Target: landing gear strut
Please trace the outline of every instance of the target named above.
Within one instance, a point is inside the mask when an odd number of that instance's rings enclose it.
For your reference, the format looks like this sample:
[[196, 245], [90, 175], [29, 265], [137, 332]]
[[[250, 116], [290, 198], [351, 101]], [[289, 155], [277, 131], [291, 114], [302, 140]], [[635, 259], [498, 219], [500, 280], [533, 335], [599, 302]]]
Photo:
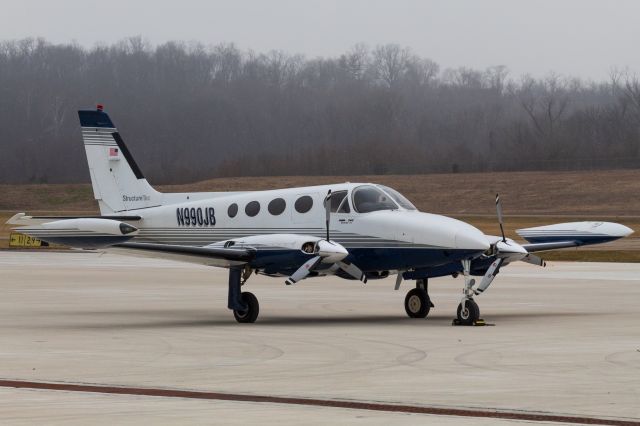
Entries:
[[475, 284], [475, 280], [469, 278], [471, 262], [470, 260], [463, 260], [462, 263], [465, 284], [463, 290], [463, 297], [457, 309], [457, 319], [459, 324], [464, 325], [474, 325], [480, 317], [480, 311], [478, 305], [473, 299], [474, 292], [473, 287]]
[[[229, 268], [228, 308], [233, 310], [235, 319], [240, 323], [252, 323], [256, 321], [259, 313], [259, 305], [257, 297], [249, 292], [241, 292], [241, 287], [244, 282], [242, 281], [243, 277], [243, 269], [239, 268]], [[245, 270], [244, 277], [245, 282], [248, 274], [247, 275]]]
[[412, 318], [426, 318], [430, 310], [434, 306], [428, 294], [428, 282], [426, 278], [422, 280], [417, 280], [416, 287], [408, 292], [405, 298], [405, 310], [408, 316]]

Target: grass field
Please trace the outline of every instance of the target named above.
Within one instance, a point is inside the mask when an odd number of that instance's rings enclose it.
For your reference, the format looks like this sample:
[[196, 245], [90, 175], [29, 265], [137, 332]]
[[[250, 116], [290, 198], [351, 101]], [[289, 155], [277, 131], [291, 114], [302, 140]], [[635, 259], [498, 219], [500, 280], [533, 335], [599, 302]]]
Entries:
[[[576, 172], [514, 172], [418, 175], [256, 177], [220, 178], [184, 185], [159, 185], [158, 190], [170, 192], [223, 191], [259, 190], [346, 182], [374, 182], [384, 184], [395, 188], [407, 196], [420, 210], [445, 214], [461, 214], [472, 215], [495, 214], [494, 199], [496, 191], [500, 193], [503, 200], [505, 215], [571, 215], [576, 216], [595, 215], [599, 217], [640, 216], [640, 170], [615, 170], [610, 171]], [[91, 185], [86, 184], [36, 185], [0, 185], [0, 211], [67, 210], [95, 211], [96, 207], [92, 194]]]
[[[449, 215], [471, 223], [487, 233], [497, 235], [499, 230], [495, 216], [494, 193], [499, 192], [503, 201], [506, 234], [517, 240], [515, 229], [561, 222], [588, 220], [603, 220], [619, 222], [640, 231], [640, 170], [615, 170], [590, 172], [521, 172], [505, 173], [370, 176], [298, 177], [221, 178], [185, 185], [170, 185], [158, 186], [159, 190], [169, 192], [226, 191], [261, 190], [342, 182], [375, 182], [394, 187], [407, 196], [420, 210]], [[90, 184], [44, 185], [0, 185], [0, 249], [8, 246], [9, 227], [4, 224], [12, 214], [22, 211], [35, 214], [96, 214], [97, 210]], [[544, 258], [552, 260], [640, 261], [640, 235], [634, 233], [631, 237], [605, 245], [545, 253]]]

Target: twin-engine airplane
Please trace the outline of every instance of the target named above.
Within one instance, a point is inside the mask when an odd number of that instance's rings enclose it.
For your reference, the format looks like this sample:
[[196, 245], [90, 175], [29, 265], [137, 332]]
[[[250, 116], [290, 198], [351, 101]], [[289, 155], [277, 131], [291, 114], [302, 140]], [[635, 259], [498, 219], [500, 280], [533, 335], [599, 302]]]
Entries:
[[[240, 290], [253, 273], [285, 278], [286, 285], [296, 284], [308, 277], [331, 275], [364, 282], [397, 274], [395, 289], [399, 289], [402, 280], [415, 280], [416, 284], [405, 296], [405, 311], [410, 318], [425, 318], [433, 306], [428, 293], [428, 278], [462, 274], [464, 278], [463, 294], [456, 314], [461, 324], [473, 324], [481, 314], [473, 297], [485, 292], [501, 269], [516, 260], [544, 266], [544, 262], [532, 252], [607, 242], [630, 235], [634, 231], [620, 224], [601, 222], [577, 222], [523, 229], [516, 232], [529, 242], [521, 245], [503, 234], [501, 202], [496, 198], [498, 218], [502, 232], [502, 236], [489, 236], [467, 223], [444, 216], [420, 212], [400, 192], [385, 186], [368, 183], [352, 183], [249, 192], [161, 193], [153, 189], [144, 177], [110, 118], [99, 104], [97, 110], [78, 111], [94, 194], [102, 216], [90, 217], [36, 217], [18, 213], [8, 223], [22, 226], [18, 231], [45, 241], [83, 249], [105, 249], [229, 268], [228, 305], [238, 322], [255, 322], [259, 312], [258, 300], [253, 294]], [[482, 277], [477, 287], [472, 275]]]

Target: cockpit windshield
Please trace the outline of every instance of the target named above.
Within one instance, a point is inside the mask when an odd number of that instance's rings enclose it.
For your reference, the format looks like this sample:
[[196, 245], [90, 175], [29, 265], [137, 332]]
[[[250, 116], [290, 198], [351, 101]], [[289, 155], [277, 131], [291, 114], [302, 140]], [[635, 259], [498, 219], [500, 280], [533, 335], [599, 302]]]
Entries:
[[365, 213], [382, 210], [393, 210], [398, 209], [398, 205], [384, 192], [375, 186], [369, 185], [363, 185], [354, 189], [352, 197], [354, 210], [360, 213]]
[[385, 191], [394, 201], [402, 207], [407, 210], [417, 210], [417, 208], [405, 197], [399, 192], [392, 188], [382, 185], [378, 185], [381, 189]]

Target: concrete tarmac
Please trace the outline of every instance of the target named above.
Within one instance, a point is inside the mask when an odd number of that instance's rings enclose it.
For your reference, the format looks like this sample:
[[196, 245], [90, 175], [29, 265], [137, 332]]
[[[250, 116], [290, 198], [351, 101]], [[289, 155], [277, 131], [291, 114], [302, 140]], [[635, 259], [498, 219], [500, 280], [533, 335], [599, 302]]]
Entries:
[[[477, 298], [484, 319], [494, 327], [451, 327], [463, 279], [443, 278], [430, 281], [430, 294], [436, 306], [425, 321], [406, 318], [402, 301], [413, 283], [404, 282], [400, 291], [393, 291], [394, 278], [364, 284], [332, 278], [315, 278], [287, 287], [282, 279], [253, 276], [245, 287], [260, 299], [260, 316], [256, 324], [237, 324], [226, 307], [226, 270], [171, 262], [83, 252], [0, 252], [0, 379], [45, 382], [186, 390], [283, 397], [396, 404], [425, 407], [532, 413], [640, 422], [640, 264], [552, 263], [545, 269], [518, 262], [504, 269], [487, 292]], [[108, 394], [0, 387], [0, 424], [138, 424], [142, 419], [158, 424], [412, 424], [430, 422], [436, 424], [512, 424], [520, 421], [269, 403]]]

